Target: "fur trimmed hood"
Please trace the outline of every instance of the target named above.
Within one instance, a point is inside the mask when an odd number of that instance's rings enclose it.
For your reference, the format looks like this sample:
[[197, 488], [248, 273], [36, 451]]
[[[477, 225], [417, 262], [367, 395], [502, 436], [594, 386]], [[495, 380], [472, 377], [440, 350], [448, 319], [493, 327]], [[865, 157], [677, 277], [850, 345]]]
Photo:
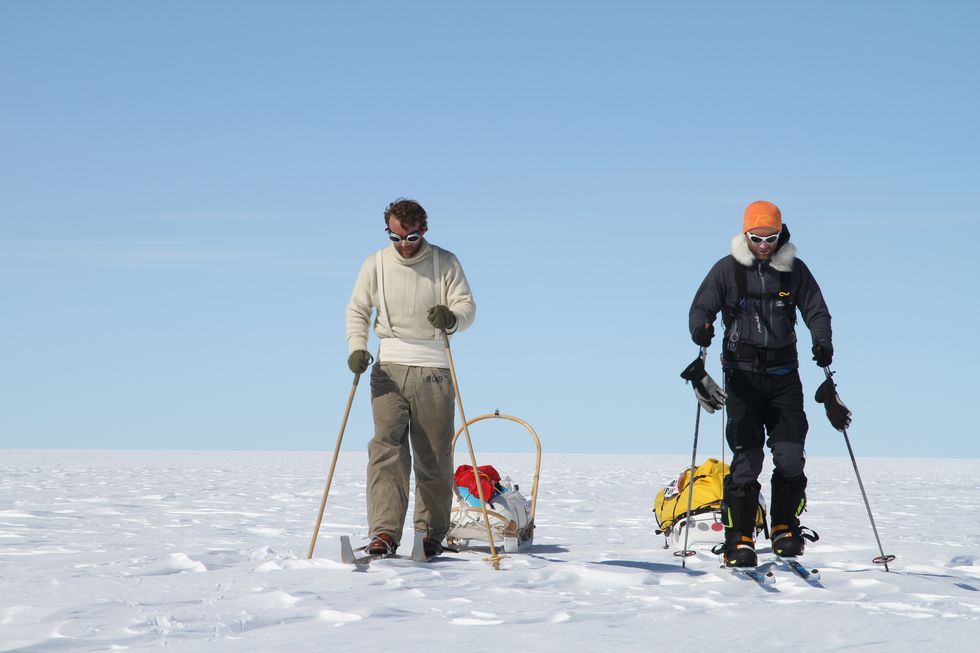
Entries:
[[[773, 269], [782, 272], [792, 271], [796, 256], [796, 246], [789, 242], [789, 231], [784, 226], [778, 247], [770, 259], [770, 264]], [[743, 233], [739, 233], [731, 240], [731, 254], [742, 266], [751, 267], [758, 262], [750, 249]]]

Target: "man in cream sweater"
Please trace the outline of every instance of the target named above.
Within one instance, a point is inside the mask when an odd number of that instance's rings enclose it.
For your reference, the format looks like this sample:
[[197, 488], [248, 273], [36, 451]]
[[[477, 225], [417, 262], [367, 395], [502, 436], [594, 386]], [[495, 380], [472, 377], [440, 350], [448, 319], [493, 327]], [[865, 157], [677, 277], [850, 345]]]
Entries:
[[414, 530], [425, 535], [423, 542], [427, 557], [438, 554], [449, 527], [452, 499], [453, 465], [451, 443], [454, 430], [454, 393], [442, 331], [451, 334], [467, 329], [474, 320], [476, 307], [460, 262], [452, 253], [429, 243], [424, 237], [427, 231], [427, 215], [422, 206], [413, 200], [401, 199], [389, 204], [384, 214], [386, 231], [393, 244], [369, 256], [362, 265], [345, 315], [349, 353], [348, 366], [356, 375], [365, 372], [373, 357], [367, 350], [373, 308], [378, 310], [373, 325], [380, 342], [377, 360], [371, 371], [371, 393], [375, 432], [368, 449], [367, 504], [371, 541], [366, 550], [373, 554], [393, 554], [400, 543], [408, 504], [409, 478], [414, 464], [416, 484]]

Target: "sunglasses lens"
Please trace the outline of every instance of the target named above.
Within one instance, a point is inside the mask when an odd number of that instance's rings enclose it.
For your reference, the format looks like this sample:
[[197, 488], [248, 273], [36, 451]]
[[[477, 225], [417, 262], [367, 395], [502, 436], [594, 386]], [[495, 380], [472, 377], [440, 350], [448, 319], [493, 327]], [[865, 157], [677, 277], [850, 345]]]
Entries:
[[397, 234], [393, 233], [389, 231], [388, 236], [391, 241], [396, 244], [400, 243], [404, 241], [410, 243], [414, 243], [420, 240], [421, 236], [418, 232], [414, 232], [405, 236], [401, 236]]

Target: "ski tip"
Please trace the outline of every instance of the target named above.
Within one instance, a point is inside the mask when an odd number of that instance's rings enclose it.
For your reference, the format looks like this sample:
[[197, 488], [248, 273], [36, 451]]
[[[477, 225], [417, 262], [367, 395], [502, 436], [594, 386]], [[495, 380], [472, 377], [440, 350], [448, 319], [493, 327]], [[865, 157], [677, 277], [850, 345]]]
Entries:
[[416, 562], [427, 562], [428, 558], [425, 553], [423, 541], [424, 537], [422, 533], [416, 532], [414, 536], [413, 547], [411, 555], [411, 559]]
[[358, 565], [362, 564], [366, 564], [366, 562], [359, 560], [356, 555], [351, 544], [350, 537], [345, 535], [340, 537], [341, 557], [342, 562], [349, 564], [354, 564]]

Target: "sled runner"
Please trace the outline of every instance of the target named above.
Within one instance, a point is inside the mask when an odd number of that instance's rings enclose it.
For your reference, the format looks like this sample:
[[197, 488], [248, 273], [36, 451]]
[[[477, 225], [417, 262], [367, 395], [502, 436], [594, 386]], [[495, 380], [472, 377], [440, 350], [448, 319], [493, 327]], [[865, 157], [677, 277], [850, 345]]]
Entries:
[[[525, 550], [533, 544], [534, 524], [541, 459], [541, 446], [537, 435], [532, 427], [524, 420], [495, 411], [469, 420], [465, 426], [487, 419], [505, 419], [522, 425], [528, 430], [536, 446], [536, 460], [530, 502], [522, 495], [517, 484], [513, 483], [509, 477], [502, 478], [495, 468], [489, 465], [481, 465], [475, 474], [471, 465], [459, 465], [454, 476], [454, 497], [447, 543], [451, 547], [461, 549], [466, 547], [470, 540], [487, 541], [487, 529], [485, 525], [476, 483], [480, 483], [487, 502], [486, 506], [494, 545], [503, 544], [505, 552], [513, 553]], [[455, 433], [452, 444], [453, 452], [464, 427], [460, 427]]]
[[[724, 522], [722, 511], [723, 486], [724, 478], [729, 472], [729, 466], [712, 457], [694, 469], [693, 497], [691, 503], [691, 516], [687, 518], [690, 469], [686, 468], [678, 478], [668, 483], [656, 496], [654, 510], [658, 524], [657, 534], [663, 534], [667, 540], [665, 548], [684, 548], [685, 530], [689, 529], [687, 546], [698, 545], [709, 548], [725, 541]], [[758, 510], [756, 516], [756, 532], [762, 531], [766, 523], [766, 504], [760, 492]]]

